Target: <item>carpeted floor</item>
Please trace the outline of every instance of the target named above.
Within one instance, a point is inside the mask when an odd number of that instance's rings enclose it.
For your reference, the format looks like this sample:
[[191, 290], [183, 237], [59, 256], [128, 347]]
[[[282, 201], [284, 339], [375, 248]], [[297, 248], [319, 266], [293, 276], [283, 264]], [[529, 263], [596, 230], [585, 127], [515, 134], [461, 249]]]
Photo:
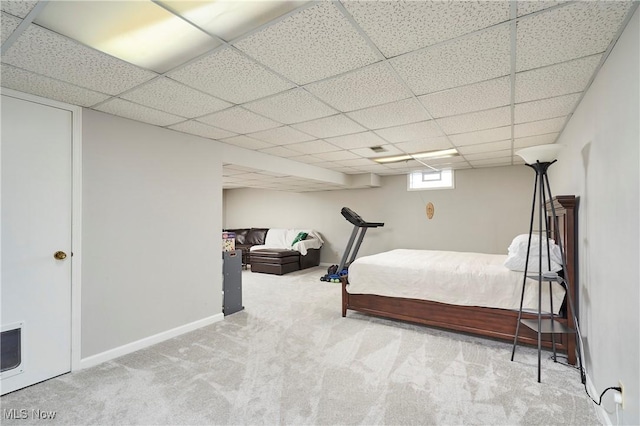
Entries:
[[[537, 352], [530, 348], [519, 348], [514, 362], [510, 361], [511, 344], [478, 338], [351, 313], [345, 319], [340, 316], [340, 285], [318, 281], [325, 268], [320, 267], [280, 277], [243, 271], [244, 302], [245, 310], [229, 316], [223, 321], [95, 367], [59, 377], [0, 398], [4, 424], [291, 424], [295, 425], [370, 424], [404, 425], [495, 424], [598, 424], [594, 408], [585, 395], [577, 370], [551, 361], [545, 352], [542, 383], [536, 383]], [[33, 409], [57, 412], [53, 420], [37, 420], [31, 414]], [[10, 409], [27, 410], [29, 419], [23, 420], [6, 419]]]

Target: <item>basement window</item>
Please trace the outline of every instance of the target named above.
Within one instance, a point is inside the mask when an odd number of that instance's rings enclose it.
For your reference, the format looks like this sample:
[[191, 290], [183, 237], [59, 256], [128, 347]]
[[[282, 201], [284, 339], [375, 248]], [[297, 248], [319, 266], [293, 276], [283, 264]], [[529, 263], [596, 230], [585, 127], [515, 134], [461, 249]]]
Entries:
[[443, 189], [454, 189], [454, 172], [450, 169], [437, 170], [439, 171], [427, 170], [413, 171], [408, 174], [408, 190], [420, 190]]

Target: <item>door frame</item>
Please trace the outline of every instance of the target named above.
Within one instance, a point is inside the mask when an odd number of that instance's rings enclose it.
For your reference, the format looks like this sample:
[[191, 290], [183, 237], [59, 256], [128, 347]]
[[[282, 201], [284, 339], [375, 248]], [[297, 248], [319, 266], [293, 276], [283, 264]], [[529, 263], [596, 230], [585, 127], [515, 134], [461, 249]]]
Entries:
[[77, 106], [17, 91], [2, 87], [0, 93], [3, 95], [60, 109], [71, 112], [72, 120], [72, 201], [71, 248], [72, 252], [71, 265], [71, 346], [70, 350], [71, 362], [71, 372], [81, 369], [81, 276], [82, 254], [81, 246], [82, 222], [82, 107]]

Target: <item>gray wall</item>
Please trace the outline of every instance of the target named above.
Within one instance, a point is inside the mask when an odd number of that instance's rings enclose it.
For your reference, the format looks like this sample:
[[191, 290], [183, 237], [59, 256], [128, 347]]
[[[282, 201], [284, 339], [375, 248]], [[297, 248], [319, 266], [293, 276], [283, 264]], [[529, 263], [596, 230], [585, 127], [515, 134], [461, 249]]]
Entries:
[[219, 157], [219, 144], [199, 138], [89, 110], [83, 110], [83, 204], [82, 325], [82, 358], [88, 357], [164, 331], [221, 313], [221, 274], [220, 237], [222, 218], [221, 163]]
[[[639, 127], [640, 69], [640, 13], [637, 9], [633, 17], [567, 126], [558, 142], [566, 146], [557, 163], [550, 168], [550, 181], [563, 191], [581, 196], [579, 213], [581, 314], [580, 321], [582, 333], [585, 339], [588, 373], [599, 393], [606, 387], [617, 386], [620, 379], [625, 386], [625, 408], [621, 413], [621, 424], [640, 425], [640, 321], [639, 308], [640, 294], [639, 251], [640, 131]], [[608, 392], [604, 406], [609, 413], [615, 413], [612, 394]], [[611, 414], [610, 422], [615, 424], [615, 414]]]
[[[353, 227], [341, 216], [340, 211], [343, 206], [349, 207], [368, 221], [385, 223], [384, 227], [368, 231], [359, 255], [364, 255], [397, 248], [413, 248], [500, 253], [504, 253], [515, 234], [528, 232], [532, 187], [535, 173], [525, 166], [460, 170], [455, 173], [456, 188], [451, 190], [407, 191], [407, 176], [403, 175], [383, 177], [381, 188], [301, 193], [293, 193], [248, 189], [225, 190], [224, 198], [225, 220], [224, 227], [253, 227], [314, 228], [322, 234], [326, 243], [322, 250], [321, 259], [322, 263], [337, 263], [340, 259]], [[426, 205], [429, 201], [435, 205], [435, 215], [431, 221], [426, 218]]]

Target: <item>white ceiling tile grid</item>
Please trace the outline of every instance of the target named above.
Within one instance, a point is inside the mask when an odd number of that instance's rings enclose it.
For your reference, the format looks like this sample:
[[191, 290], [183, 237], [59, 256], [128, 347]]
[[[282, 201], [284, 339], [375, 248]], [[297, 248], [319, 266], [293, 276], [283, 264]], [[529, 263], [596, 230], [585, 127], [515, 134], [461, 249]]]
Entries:
[[2, 11], [10, 14], [20, 18], [25, 18], [29, 12], [33, 9], [38, 2], [37, 0], [3, 0], [0, 2]]
[[349, 151], [333, 151], [335, 152], [319, 153], [313, 155], [317, 157], [327, 161], [332, 161], [356, 159], [360, 157], [359, 156]]
[[19, 25], [22, 21], [22, 20], [13, 16], [4, 13], [0, 13], [0, 24], [1, 42], [0, 44], [4, 44], [7, 39]]
[[107, 100], [109, 96], [70, 84], [13, 67], [2, 63], [1, 70], [2, 86], [23, 92], [32, 94], [55, 100], [85, 107], [88, 107]]
[[406, 142], [397, 143], [393, 144], [399, 149], [405, 153], [415, 153], [439, 150], [448, 149], [453, 148], [450, 141], [445, 137], [436, 137], [434, 138], [423, 138], [422, 140], [418, 140]]
[[458, 1], [392, 1], [370, 2], [344, 1], [344, 6], [387, 58], [425, 47], [509, 20], [509, 3], [504, 1], [486, 1], [482, 2]]
[[428, 94], [437, 91], [499, 77], [510, 74], [510, 33], [508, 24], [499, 26], [449, 42], [434, 46], [391, 59], [390, 62], [416, 95]]
[[522, 138], [518, 138], [514, 140], [514, 146], [515, 150], [527, 147], [532, 146], [555, 143], [559, 134], [557, 133], [552, 133], [550, 134], [540, 135]]
[[226, 130], [240, 134], [252, 133], [272, 128], [279, 127], [281, 124], [269, 119], [237, 106], [199, 118], [198, 120]]
[[337, 112], [332, 108], [321, 102], [302, 88], [297, 88], [266, 98], [245, 104], [244, 107], [259, 114], [285, 124], [292, 124], [332, 115]]
[[280, 74], [301, 85], [316, 81], [367, 65], [379, 60], [375, 53], [369, 46], [366, 41], [341, 12], [330, 2], [322, 2], [316, 5], [295, 13], [276, 23], [235, 43], [236, 47]]
[[233, 103], [238, 104], [254, 100], [280, 92], [294, 87], [293, 84], [275, 74], [233, 49], [228, 47], [216, 51], [179, 69], [168, 73], [168, 76], [187, 85]]
[[217, 140], [234, 136], [235, 133], [224, 130], [198, 122], [199, 121], [190, 120], [170, 126], [171, 129], [182, 132]]
[[516, 69], [520, 71], [531, 69], [604, 52], [611, 42], [633, 2], [609, 1], [579, 1], [520, 20], [517, 24]]
[[358, 148], [378, 146], [386, 144], [387, 142], [379, 136], [371, 131], [361, 133], [353, 134], [335, 137], [326, 139], [326, 141], [342, 149], [353, 149]]
[[274, 146], [274, 147], [262, 149], [259, 151], [267, 154], [274, 155], [280, 157], [286, 158], [298, 156], [300, 155], [300, 152], [295, 151], [284, 146]]
[[601, 59], [603, 55], [599, 54], [546, 67], [528, 71], [517, 73], [515, 77], [515, 102], [518, 103], [552, 97], [572, 93], [581, 92], [585, 89]]
[[166, 126], [180, 122], [184, 120], [184, 118], [150, 108], [128, 101], [116, 98], [114, 98], [94, 108], [97, 110], [127, 118], [152, 124], [159, 126]]
[[581, 95], [580, 93], [576, 93], [547, 99], [518, 104], [515, 105], [515, 123], [521, 123], [565, 116], [573, 111]]
[[374, 106], [411, 97], [413, 95], [398, 78], [396, 74], [392, 71], [387, 63], [378, 63], [359, 70], [330, 79], [308, 85], [304, 87], [322, 100], [340, 111], [345, 112]]
[[315, 140], [311, 141], [288, 145], [287, 144], [287, 148], [305, 154], [314, 154], [327, 152], [338, 151], [340, 148], [323, 140]]
[[[324, 162], [325, 160], [316, 157], [312, 155], [302, 155], [300, 156], [292, 157], [289, 159], [303, 163], [310, 164], [316, 164]], [[290, 147], [293, 149], [296, 147]], [[309, 142], [305, 143], [303, 144], [309, 144], [307, 143]]]
[[241, 136], [237, 136], [223, 139], [222, 142], [244, 148], [253, 150], [257, 150], [266, 148], [273, 147], [273, 145], [269, 143], [257, 140], [244, 135], [239, 135]]
[[288, 126], [274, 128], [250, 134], [247, 136], [276, 145], [286, 145], [301, 142], [309, 141], [316, 138]]
[[506, 76], [500, 78], [442, 91], [418, 97], [433, 117], [437, 118], [456, 115], [508, 105], [511, 103], [511, 82], [510, 77]]
[[481, 152], [466, 154], [464, 156], [468, 161], [472, 161], [497, 158], [507, 157], [511, 157], [511, 149], [510, 147], [507, 149], [493, 151]]
[[512, 157], [511, 156], [507, 157], [502, 157], [490, 159], [483, 159], [479, 160], [469, 161], [469, 164], [473, 167], [490, 167], [507, 166], [512, 165]]
[[503, 150], [510, 149], [512, 144], [510, 139], [501, 141], [470, 145], [458, 147], [458, 151], [465, 157], [472, 154], [499, 151]]
[[319, 138], [325, 138], [353, 133], [357, 133], [366, 130], [366, 129], [343, 114], [339, 114], [305, 122], [294, 124], [291, 127], [312, 135]]
[[2, 57], [2, 62], [40, 74], [106, 94], [115, 95], [136, 86], [153, 78], [157, 74], [142, 69], [123, 61], [86, 47], [67, 38], [31, 24]]
[[559, 133], [562, 129], [567, 120], [566, 116], [549, 119], [519, 124], [514, 125], [514, 137], [519, 138], [550, 133]]
[[511, 124], [511, 107], [502, 107], [498, 108], [438, 119], [436, 120], [446, 134], [450, 135], [460, 133], [465, 133], [480, 130], [495, 128]]
[[518, 0], [517, 3], [517, 15], [518, 17], [526, 15], [542, 10], [568, 2], [566, 1], [540, 0], [528, 0], [530, 1]]
[[194, 118], [233, 106], [229, 103], [183, 85], [165, 77], [160, 77], [120, 96], [125, 99], [166, 112], [189, 118]]
[[444, 135], [437, 124], [432, 120], [409, 124], [382, 129], [374, 131], [380, 136], [389, 142], [396, 143], [435, 137]]
[[360, 157], [367, 158], [374, 158], [391, 156], [404, 154], [405, 153], [395, 146], [391, 144], [381, 145], [382, 151], [378, 152], [374, 151], [369, 148], [360, 148], [349, 150], [354, 154]]
[[504, 140], [511, 138], [511, 126], [501, 127], [466, 133], [451, 135], [449, 137], [453, 144], [457, 146], [471, 145]]
[[347, 116], [369, 129], [373, 130], [413, 123], [416, 122], [430, 120], [431, 118], [424, 108], [416, 98], [408, 99], [348, 113]]

